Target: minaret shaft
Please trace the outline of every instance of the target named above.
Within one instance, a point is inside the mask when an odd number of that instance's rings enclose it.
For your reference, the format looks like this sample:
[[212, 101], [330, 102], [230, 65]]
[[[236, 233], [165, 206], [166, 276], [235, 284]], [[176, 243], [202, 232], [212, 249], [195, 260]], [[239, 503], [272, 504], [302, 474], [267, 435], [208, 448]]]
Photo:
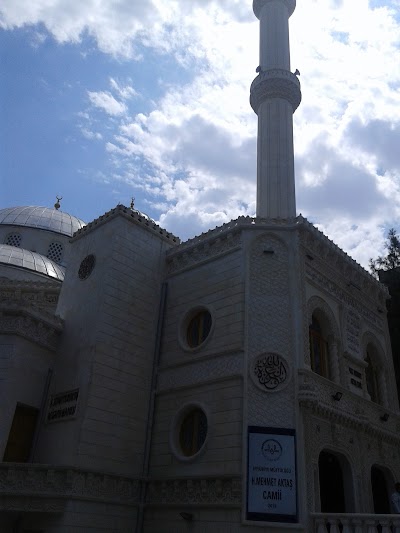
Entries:
[[274, 98], [261, 104], [258, 113], [257, 169], [257, 216], [265, 218], [289, 218], [296, 216], [293, 144], [293, 110], [291, 104], [284, 99]]
[[264, 70], [275, 68], [290, 70], [289, 28], [288, 25], [288, 13], [287, 6], [278, 0], [269, 2], [263, 5], [260, 15], [260, 67]]
[[265, 218], [291, 218], [296, 216], [293, 142], [293, 113], [300, 103], [301, 99], [300, 84], [298, 78], [290, 72], [290, 58], [288, 20], [295, 7], [295, 0], [253, 0], [253, 10], [260, 21], [260, 72], [251, 85], [250, 102], [258, 117], [257, 170], [257, 216]]

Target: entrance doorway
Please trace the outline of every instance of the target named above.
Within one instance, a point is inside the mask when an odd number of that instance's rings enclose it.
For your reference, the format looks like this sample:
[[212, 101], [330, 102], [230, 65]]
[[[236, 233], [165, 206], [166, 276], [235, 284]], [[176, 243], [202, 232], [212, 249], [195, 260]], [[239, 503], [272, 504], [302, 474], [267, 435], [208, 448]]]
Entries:
[[319, 477], [320, 493], [321, 513], [343, 513], [354, 512], [354, 501], [352, 475], [350, 466], [347, 460], [343, 455], [334, 453], [324, 449], [320, 454], [319, 459]]
[[390, 514], [391, 512], [388, 489], [387, 480], [385, 473], [380, 467], [374, 465], [371, 469], [371, 482], [373, 498], [374, 508], [374, 513], [379, 514]]
[[39, 410], [35, 408], [21, 404], [17, 404], [6, 447], [3, 459], [4, 462], [27, 462], [29, 458], [38, 417]]

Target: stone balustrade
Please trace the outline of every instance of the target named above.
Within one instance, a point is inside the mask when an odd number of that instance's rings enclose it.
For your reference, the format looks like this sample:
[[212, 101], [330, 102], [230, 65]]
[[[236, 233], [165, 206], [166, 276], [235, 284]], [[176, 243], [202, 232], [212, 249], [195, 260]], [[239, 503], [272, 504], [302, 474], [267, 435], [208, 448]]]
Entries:
[[330, 514], [314, 513], [311, 515], [313, 524], [312, 533], [400, 533], [400, 515], [387, 515], [365, 514]]

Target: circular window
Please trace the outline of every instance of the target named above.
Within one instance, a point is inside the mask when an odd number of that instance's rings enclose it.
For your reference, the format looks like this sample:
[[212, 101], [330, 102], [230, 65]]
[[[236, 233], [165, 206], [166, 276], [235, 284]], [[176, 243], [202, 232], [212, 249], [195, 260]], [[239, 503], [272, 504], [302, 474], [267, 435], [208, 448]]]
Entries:
[[173, 424], [171, 434], [171, 446], [176, 456], [182, 460], [189, 460], [195, 458], [203, 448], [207, 438], [208, 428], [207, 416], [202, 408], [196, 405], [190, 405], [181, 410], [175, 418]]
[[201, 309], [196, 312], [187, 322], [186, 333], [186, 339], [187, 345], [191, 348], [195, 348], [203, 343], [209, 335], [211, 330], [212, 323], [212, 319], [211, 315], [209, 311], [205, 309]]
[[202, 447], [205, 441], [207, 433], [207, 419], [205, 414], [200, 408], [195, 408], [186, 415], [182, 421], [179, 433], [179, 442], [182, 453], [187, 457], [195, 455]]
[[88, 278], [92, 272], [94, 268], [95, 264], [95, 256], [92, 254], [90, 254], [82, 260], [82, 261], [79, 268], [78, 275], [81, 280], [84, 280]]

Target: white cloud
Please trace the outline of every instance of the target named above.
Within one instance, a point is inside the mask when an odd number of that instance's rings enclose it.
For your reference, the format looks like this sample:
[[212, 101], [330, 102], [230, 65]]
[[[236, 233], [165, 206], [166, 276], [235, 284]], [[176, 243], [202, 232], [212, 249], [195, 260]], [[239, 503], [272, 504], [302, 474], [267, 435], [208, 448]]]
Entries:
[[104, 111], [109, 115], [114, 116], [122, 115], [126, 112], [127, 108], [125, 104], [115, 99], [111, 93], [104, 91], [94, 92], [88, 91], [87, 93], [92, 104], [96, 107]]
[[117, 81], [113, 78], [110, 78], [110, 84], [111, 88], [115, 91], [120, 98], [124, 100], [128, 100], [134, 97], [138, 96], [138, 94], [136, 90], [130, 85], [122, 85]]
[[81, 128], [81, 131], [83, 135], [86, 139], [92, 140], [94, 139], [98, 140], [102, 140], [103, 137], [102, 137], [101, 133], [97, 132], [94, 132], [86, 128]]
[[[102, 132], [105, 147], [116, 166], [116, 178], [132, 184], [142, 192], [149, 208], [158, 210], [160, 222], [176, 233], [186, 236], [241, 214], [253, 214], [255, 210], [255, 148], [257, 121], [248, 104], [249, 87], [258, 63], [258, 22], [252, 14], [251, 0], [133, 0], [72, 2], [68, 0], [2, 0], [0, 23], [5, 29], [41, 22], [59, 42], [78, 42], [85, 33], [94, 38], [103, 52], [132, 58], [132, 82], [109, 77], [110, 86], [87, 92], [92, 105], [106, 112], [115, 127]], [[382, 0], [378, 9], [369, 0], [319, 2], [315, 0], [301, 0], [290, 20], [292, 67], [301, 70], [303, 100], [294, 117], [298, 209], [322, 226], [331, 237], [365, 264], [368, 258], [381, 252], [384, 227], [400, 221], [399, 145], [400, 137], [400, 24], [395, 2]], [[151, 98], [141, 90], [139, 99], [137, 81], [142, 75], [146, 53], [150, 48], [157, 57], [161, 70], [152, 72], [151, 82], [158, 87], [157, 95], [144, 110], [142, 100]], [[178, 66], [187, 72], [184, 85], [160, 75], [167, 59], [169, 69]], [[84, 109], [85, 117], [90, 125], [90, 110]]]

